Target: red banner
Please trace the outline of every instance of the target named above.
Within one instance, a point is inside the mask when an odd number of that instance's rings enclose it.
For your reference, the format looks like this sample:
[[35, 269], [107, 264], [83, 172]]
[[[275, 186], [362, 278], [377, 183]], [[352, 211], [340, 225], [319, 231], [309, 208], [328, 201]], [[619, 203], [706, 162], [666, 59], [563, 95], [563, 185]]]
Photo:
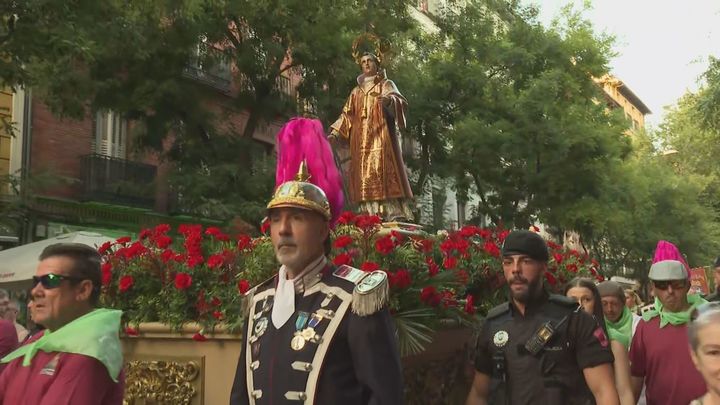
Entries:
[[694, 268], [690, 270], [690, 279], [691, 285], [690, 292], [701, 293], [699, 294], [707, 295], [709, 292], [709, 288], [706, 273], [704, 268], [700, 267], [701, 268]]

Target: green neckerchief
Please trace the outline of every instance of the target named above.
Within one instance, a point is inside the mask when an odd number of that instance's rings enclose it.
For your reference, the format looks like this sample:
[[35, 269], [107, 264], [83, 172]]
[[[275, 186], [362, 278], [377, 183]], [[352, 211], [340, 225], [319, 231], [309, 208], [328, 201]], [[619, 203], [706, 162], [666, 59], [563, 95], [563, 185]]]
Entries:
[[660, 316], [660, 329], [668, 324], [677, 325], [684, 324], [689, 322], [692, 311], [698, 306], [708, 302], [697, 294], [688, 294], [687, 298], [690, 308], [685, 311], [679, 312], [672, 312], [664, 311], [662, 304], [657, 297], [655, 298], [654, 309], [646, 311], [643, 315], [643, 320], [648, 321], [658, 315]]
[[605, 318], [605, 323], [611, 340], [615, 340], [623, 344], [626, 349], [629, 347], [632, 330], [632, 323], [633, 319], [631, 311], [626, 306], [617, 322], [613, 322]]
[[4, 357], [0, 362], [7, 363], [17, 358], [25, 356], [21, 365], [29, 366], [36, 353], [40, 350], [48, 353], [53, 352], [61, 352], [79, 354], [94, 358], [101, 362], [106, 368], [112, 380], [116, 382], [123, 364], [119, 335], [120, 323], [122, 311], [106, 309], [97, 309], [76, 319], [53, 332], [45, 330], [43, 336], [37, 340], [21, 347]]

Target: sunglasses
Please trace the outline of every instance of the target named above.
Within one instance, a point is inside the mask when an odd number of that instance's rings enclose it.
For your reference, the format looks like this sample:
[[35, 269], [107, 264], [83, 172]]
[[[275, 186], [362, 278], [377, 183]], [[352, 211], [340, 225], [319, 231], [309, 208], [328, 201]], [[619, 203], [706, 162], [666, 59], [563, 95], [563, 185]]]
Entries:
[[33, 276], [33, 281], [32, 286], [33, 288], [39, 284], [40, 284], [46, 289], [52, 289], [57, 288], [61, 285], [62, 281], [67, 280], [76, 282], [84, 280], [83, 278], [70, 276], [58, 275], [51, 273], [41, 276]]
[[678, 290], [683, 289], [687, 286], [687, 281], [681, 280], [667, 280], [663, 281], [653, 281], [653, 285], [657, 288], [661, 290], [666, 290], [670, 286], [672, 286], [674, 290]]

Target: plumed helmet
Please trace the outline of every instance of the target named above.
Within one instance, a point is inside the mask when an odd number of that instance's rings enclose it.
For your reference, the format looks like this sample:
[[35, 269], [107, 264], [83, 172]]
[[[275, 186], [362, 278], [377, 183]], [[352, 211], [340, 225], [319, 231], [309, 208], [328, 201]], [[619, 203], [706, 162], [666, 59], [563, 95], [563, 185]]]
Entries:
[[325, 193], [321, 188], [309, 182], [310, 176], [307, 169], [307, 165], [304, 160], [300, 166], [298, 173], [293, 180], [287, 181], [279, 185], [276, 190], [273, 197], [267, 206], [268, 210], [275, 208], [290, 207], [299, 208], [314, 211], [320, 214], [327, 220], [330, 221], [332, 216], [329, 202]]

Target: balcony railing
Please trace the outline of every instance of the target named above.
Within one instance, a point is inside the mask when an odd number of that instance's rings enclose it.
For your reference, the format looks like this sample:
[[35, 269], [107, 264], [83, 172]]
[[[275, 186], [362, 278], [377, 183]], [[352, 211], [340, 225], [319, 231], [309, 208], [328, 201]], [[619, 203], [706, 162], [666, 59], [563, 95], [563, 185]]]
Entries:
[[229, 71], [226, 72], [222, 71], [216, 72], [215, 69], [204, 69], [200, 67], [192, 65], [187, 65], [184, 70], [184, 74], [185, 76], [201, 82], [225, 93], [229, 93], [231, 83]]
[[83, 199], [133, 206], [153, 208], [155, 200], [155, 186], [154, 182], [157, 170], [156, 166], [98, 154], [92, 154], [81, 157], [83, 188]]

